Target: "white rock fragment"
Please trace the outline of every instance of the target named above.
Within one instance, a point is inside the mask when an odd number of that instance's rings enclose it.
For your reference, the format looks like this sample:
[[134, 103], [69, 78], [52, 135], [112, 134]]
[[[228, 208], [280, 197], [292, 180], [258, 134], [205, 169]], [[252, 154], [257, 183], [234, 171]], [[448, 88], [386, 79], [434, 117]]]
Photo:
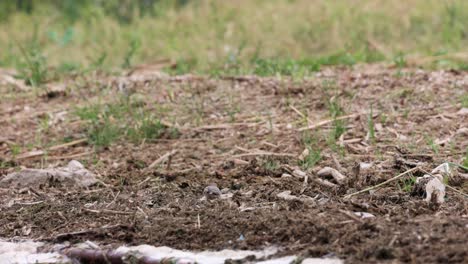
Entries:
[[216, 199], [221, 197], [222, 193], [219, 188], [218, 188], [216, 184], [212, 184], [208, 186], [204, 189], [204, 196], [209, 200]]
[[468, 108], [462, 108], [456, 113], [459, 115], [468, 115]]
[[298, 169], [295, 169], [292, 173], [292, 175], [298, 178], [302, 179], [306, 177], [308, 175], [305, 172]]
[[309, 258], [305, 259], [300, 263], [305, 264], [343, 264], [344, 262], [343, 260], [335, 258]]
[[0, 187], [4, 188], [31, 187], [37, 186], [42, 184], [46, 184], [51, 181], [56, 181], [68, 186], [88, 187], [96, 183], [97, 181], [96, 175], [84, 168], [82, 164], [75, 160], [71, 160], [66, 167], [62, 167], [49, 169], [24, 169], [18, 172], [14, 172], [7, 175], [2, 179], [0, 181]]
[[329, 167], [325, 167], [316, 173], [318, 174], [316, 175], [323, 177], [327, 176], [331, 176], [335, 179], [338, 184], [343, 184], [346, 182], [347, 178], [337, 170], [333, 168]]
[[360, 164], [359, 162], [359, 167], [360, 171], [364, 171], [368, 170], [372, 168], [374, 164], [372, 163], [361, 162]]
[[36, 263], [72, 263], [68, 258], [58, 253], [39, 253], [38, 250], [39, 247], [43, 246], [43, 243], [30, 241], [18, 242], [8, 242], [0, 240], [0, 264], [7, 263], [27, 264]]
[[281, 199], [288, 201], [301, 201], [305, 203], [314, 203], [315, 201], [315, 199], [311, 197], [304, 195], [299, 196], [291, 195], [291, 191], [284, 191], [282, 192], [277, 194], [276, 196]]
[[443, 176], [439, 174], [435, 174], [433, 178], [427, 183], [425, 188], [426, 192], [426, 196], [425, 201], [428, 203], [435, 203], [440, 205], [444, 202], [445, 192], [445, 186], [443, 183]]
[[372, 214], [365, 212], [354, 212], [355, 215], [363, 219], [371, 218], [375, 218], [376, 217]]
[[255, 263], [260, 264], [288, 264], [292, 263], [298, 258], [295, 256], [286, 256], [284, 257], [273, 259], [257, 262]]
[[183, 259], [187, 259], [187, 263], [224, 264], [226, 259], [239, 260], [247, 257], [248, 256], [254, 256], [257, 258], [265, 258], [276, 254], [278, 250], [276, 247], [268, 247], [261, 251], [233, 250], [212, 251], [192, 252], [179, 250], [166, 247], [156, 247], [148, 245], [138, 245], [140, 246], [124, 247], [126, 246], [120, 247], [115, 252], [126, 253], [130, 253], [140, 256], [147, 256], [155, 259], [170, 258], [170, 257]]

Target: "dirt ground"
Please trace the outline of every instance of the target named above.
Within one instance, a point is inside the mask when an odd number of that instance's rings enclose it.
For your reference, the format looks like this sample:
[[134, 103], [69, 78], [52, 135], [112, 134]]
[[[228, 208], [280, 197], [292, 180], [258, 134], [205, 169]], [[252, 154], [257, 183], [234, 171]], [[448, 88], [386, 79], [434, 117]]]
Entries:
[[[350, 263], [468, 263], [468, 199], [449, 189], [444, 202], [439, 208], [430, 207], [421, 196], [414, 195], [407, 189], [410, 176], [423, 176], [423, 172], [417, 171], [377, 190], [343, 199], [345, 195], [382, 182], [415, 166], [420, 166], [429, 171], [445, 161], [461, 164], [468, 147], [468, 115], [460, 100], [468, 95], [468, 72], [409, 69], [400, 70], [376, 65], [325, 69], [304, 80], [260, 78], [253, 76], [213, 78], [193, 76], [155, 77], [136, 71], [125, 77], [110, 77], [98, 73], [66, 79], [67, 94], [49, 98], [8, 86], [0, 86], [3, 97], [0, 101], [0, 145], [1, 177], [21, 167], [36, 168], [63, 165], [74, 158], [100, 176], [101, 183], [88, 189], [68, 188], [52, 184], [35, 188], [0, 189], [0, 238], [27, 238], [54, 242], [90, 240], [106, 246], [147, 244], [193, 250], [218, 249], [258, 249], [268, 246], [280, 246], [280, 255], [296, 254], [306, 257], [336, 256]], [[36, 149], [26, 146], [59, 145], [65, 137], [74, 140], [85, 137], [84, 124], [73, 112], [77, 106], [84, 106], [97, 99], [112, 100], [123, 89], [142, 95], [140, 99], [169, 126], [179, 130], [178, 136], [146, 141], [140, 144], [119, 141], [106, 148], [95, 148], [87, 142], [50, 151], [43, 155], [26, 158], [20, 155]], [[299, 131], [302, 127], [330, 119], [330, 99], [343, 107], [345, 133], [334, 141], [329, 138], [334, 129], [334, 121], [309, 130]], [[336, 187], [327, 187], [317, 183], [317, 171], [326, 166], [333, 167], [346, 176], [347, 182]], [[308, 138], [322, 158], [308, 169], [297, 165]], [[229, 199], [203, 200], [203, 189], [214, 182], [223, 192], [234, 195]], [[307, 183], [295, 177], [283, 177], [297, 167], [311, 175]], [[468, 181], [449, 179], [449, 185], [468, 194]], [[151, 163], [170, 151], [178, 151], [155, 168], [147, 169]], [[276, 196], [285, 190], [306, 199], [289, 201]], [[372, 105], [375, 140], [370, 134], [369, 112]], [[55, 121], [45, 131], [42, 119], [46, 114]], [[368, 212], [376, 217], [360, 218], [353, 212]], [[14, 155], [14, 145], [23, 146], [19, 155]], [[358, 170], [360, 164], [371, 164], [369, 168]]]

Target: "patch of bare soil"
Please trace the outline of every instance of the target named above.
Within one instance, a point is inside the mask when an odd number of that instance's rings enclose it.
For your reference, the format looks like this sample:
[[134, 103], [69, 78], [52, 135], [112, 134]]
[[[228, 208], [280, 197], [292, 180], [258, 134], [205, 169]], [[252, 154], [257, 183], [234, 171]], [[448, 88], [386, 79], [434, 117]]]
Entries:
[[[71, 188], [55, 183], [23, 189], [0, 189], [0, 238], [27, 238], [57, 242], [90, 240], [109, 246], [144, 243], [194, 250], [231, 248], [238, 249], [256, 249], [271, 245], [280, 246], [281, 253], [317, 257], [334, 255], [351, 263], [367, 262], [468, 263], [468, 198], [449, 189], [442, 205], [437, 208], [429, 206], [422, 196], [411, 194], [411, 179], [425, 174], [419, 170], [381, 188], [345, 199], [345, 195], [379, 183], [416, 166], [428, 171], [444, 162], [461, 163], [468, 147], [468, 115], [459, 100], [468, 94], [468, 73], [449, 71], [398, 70], [375, 66], [358, 66], [352, 69], [326, 69], [305, 80], [247, 77], [210, 78], [191, 76], [167, 77], [138, 76], [138, 71], [129, 77], [117, 78], [95, 75], [66, 80], [67, 94], [54, 98], [39, 98], [26, 91], [19, 92], [9, 86], [0, 87], [7, 96], [0, 101], [0, 162], [0, 178], [22, 166], [33, 168], [65, 165], [74, 158], [100, 176], [101, 183], [87, 189]], [[180, 133], [178, 137], [144, 141], [141, 145], [120, 141], [106, 148], [95, 148], [85, 142], [56, 148], [65, 138], [76, 140], [86, 137], [84, 123], [73, 114], [76, 105], [84, 106], [97, 99], [113, 101], [120, 92], [124, 96], [130, 93], [141, 94], [147, 107]], [[326, 166], [334, 168], [347, 177], [341, 185], [331, 177], [317, 177], [318, 170]], [[214, 182], [224, 194], [220, 199], [204, 199], [203, 189]], [[321, 158], [315, 163], [301, 162], [299, 156], [308, 145]], [[464, 193], [468, 192], [466, 180], [449, 180], [451, 186]], [[307, 180], [293, 176], [296, 168], [310, 175]], [[301, 199], [286, 200], [277, 195], [285, 191]], [[46, 151], [37, 155], [24, 155], [36, 150], [39, 143]], [[359, 217], [356, 212], [371, 213], [374, 217]], [[342, 127], [345, 133], [335, 138], [334, 133]], [[333, 121], [336, 104], [342, 109]], [[336, 187], [323, 185], [325, 179]], [[44, 120], [53, 121], [45, 128]], [[148, 166], [160, 158], [155, 166]]]

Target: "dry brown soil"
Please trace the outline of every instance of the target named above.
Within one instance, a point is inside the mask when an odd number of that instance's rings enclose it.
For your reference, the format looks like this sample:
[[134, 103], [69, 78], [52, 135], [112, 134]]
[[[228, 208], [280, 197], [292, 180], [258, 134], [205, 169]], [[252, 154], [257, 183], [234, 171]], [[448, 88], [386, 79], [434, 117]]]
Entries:
[[[261, 78], [253, 76], [213, 78], [193, 76], [163, 77], [152, 78], [134, 71], [130, 77], [115, 78], [96, 73], [66, 78], [67, 94], [48, 99], [30, 91], [22, 91], [10, 86], [1, 86], [0, 113], [0, 178], [22, 166], [36, 168], [64, 165], [74, 157], [99, 176], [102, 183], [88, 189], [68, 188], [55, 184], [22, 189], [0, 189], [0, 238], [27, 238], [56, 242], [78, 242], [89, 240], [108, 246], [146, 244], [194, 250], [234, 248], [239, 249], [258, 249], [268, 246], [280, 246], [280, 255], [295, 254], [307, 257], [337, 256], [351, 263], [394, 262], [429, 263], [468, 263], [468, 199], [448, 189], [444, 204], [437, 208], [428, 206], [422, 197], [411, 195], [407, 188], [411, 177], [422, 176], [423, 172], [416, 172], [375, 191], [343, 199], [344, 195], [382, 182], [419, 164], [427, 171], [446, 161], [461, 163], [468, 147], [468, 115], [463, 112], [461, 98], [468, 95], [468, 72], [409, 69], [399, 70], [376, 65], [325, 69], [304, 80]], [[178, 136], [145, 141], [140, 144], [119, 141], [106, 148], [97, 148], [85, 143], [49, 151], [44, 155], [28, 158], [18, 158], [22, 153], [63, 143], [64, 138], [77, 139], [85, 137], [85, 123], [73, 114], [75, 107], [88, 105], [96, 100], [111, 101], [120, 95], [123, 85], [132, 93], [142, 94], [147, 108], [159, 116], [167, 124], [179, 130]], [[321, 151], [321, 161], [309, 168], [298, 166], [312, 176], [306, 183], [294, 177], [280, 177], [298, 165], [298, 156], [305, 148], [304, 142], [311, 137], [313, 149]], [[335, 100], [343, 109], [343, 115], [356, 114], [344, 120], [345, 133], [340, 139], [330, 140], [334, 127], [332, 122], [306, 132], [298, 132], [298, 128], [330, 119], [329, 100]], [[347, 183], [335, 188], [325, 187], [314, 181], [318, 169], [325, 166], [336, 168], [349, 178]], [[231, 199], [202, 201], [204, 187], [214, 182], [226, 192], [234, 195]], [[288, 190], [293, 194], [311, 197], [310, 202], [282, 200], [276, 194]], [[146, 169], [153, 161], [173, 150], [178, 151], [171, 159], [152, 169]], [[449, 185], [468, 193], [466, 181], [450, 179]], [[369, 138], [369, 111], [372, 104], [375, 141]], [[45, 115], [51, 120], [64, 111], [65, 116], [48, 126], [44, 125]], [[376, 218], [361, 219], [352, 212], [369, 212]], [[356, 170], [361, 162], [374, 164], [369, 170]], [[308, 116], [309, 122], [297, 112]]]

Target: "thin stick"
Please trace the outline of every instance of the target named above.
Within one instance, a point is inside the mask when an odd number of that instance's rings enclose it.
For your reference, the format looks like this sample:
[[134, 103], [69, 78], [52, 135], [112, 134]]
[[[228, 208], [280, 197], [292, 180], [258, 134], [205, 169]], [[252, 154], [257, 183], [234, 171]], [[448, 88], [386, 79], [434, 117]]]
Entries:
[[296, 155], [289, 153], [283, 153], [265, 152], [251, 152], [253, 153], [248, 153], [240, 154], [232, 156], [232, 158], [237, 158], [251, 156], [281, 156], [292, 157], [296, 157]]
[[363, 223], [364, 221], [360, 218], [352, 213], [345, 210], [339, 209], [339, 212], [343, 213], [345, 215], [349, 218], [359, 223]]
[[366, 192], [380, 187], [396, 180], [407, 174], [420, 169], [420, 167], [415, 167], [413, 168], [408, 170], [386, 181], [382, 183], [378, 184], [374, 186], [369, 187], [357, 192], [349, 194], [343, 197], [346, 199], [351, 197], [352, 196]]
[[447, 185], [446, 184], [446, 188], [447, 188], [463, 196], [468, 197], [468, 194], [466, 194], [463, 192], [451, 186]]
[[84, 152], [70, 155], [60, 156], [51, 156], [46, 159], [50, 160], [62, 160], [73, 159], [84, 156], [89, 155], [95, 153], [92, 151], [86, 151], [88, 152]]
[[468, 171], [468, 167], [466, 167], [462, 165], [456, 163], [448, 162], [450, 165], [456, 166], [463, 169], [463, 170]]
[[315, 129], [323, 126], [333, 122], [336, 120], [342, 120], [356, 117], [362, 115], [367, 114], [365, 113], [359, 113], [357, 114], [353, 114], [342, 116], [336, 118], [324, 120], [312, 125], [298, 129], [299, 133], [300, 132], [307, 130]]
[[[25, 159], [34, 157], [41, 156], [46, 154], [46, 151], [42, 150], [35, 150], [37, 151], [32, 151], [21, 154], [16, 157], [16, 160]], [[87, 141], [87, 139], [79, 139], [74, 141], [58, 145], [50, 147], [51, 148], [47, 149], [51, 151], [69, 147], [72, 146], [83, 143]]]
[[151, 169], [157, 166], [165, 161], [166, 159], [175, 154], [179, 151], [177, 150], [173, 150], [169, 152], [168, 152], [156, 160], [147, 167], [147, 170]]
[[81, 139], [80, 139], [66, 143], [59, 145], [54, 146], [49, 148], [49, 150], [55, 150], [68, 147], [71, 146], [86, 142], [88, 140], [85, 138]]
[[306, 115], [301, 112], [296, 108], [292, 105], [289, 105], [291, 109], [303, 118], [307, 120], [308, 121], [308, 125], [309, 124], [313, 123], [313, 121], [309, 119]]
[[189, 128], [192, 130], [215, 130], [230, 129], [234, 127], [244, 126], [249, 127], [253, 127], [262, 124], [262, 122], [255, 122], [253, 123], [226, 123], [218, 124], [206, 125], [197, 127]]

